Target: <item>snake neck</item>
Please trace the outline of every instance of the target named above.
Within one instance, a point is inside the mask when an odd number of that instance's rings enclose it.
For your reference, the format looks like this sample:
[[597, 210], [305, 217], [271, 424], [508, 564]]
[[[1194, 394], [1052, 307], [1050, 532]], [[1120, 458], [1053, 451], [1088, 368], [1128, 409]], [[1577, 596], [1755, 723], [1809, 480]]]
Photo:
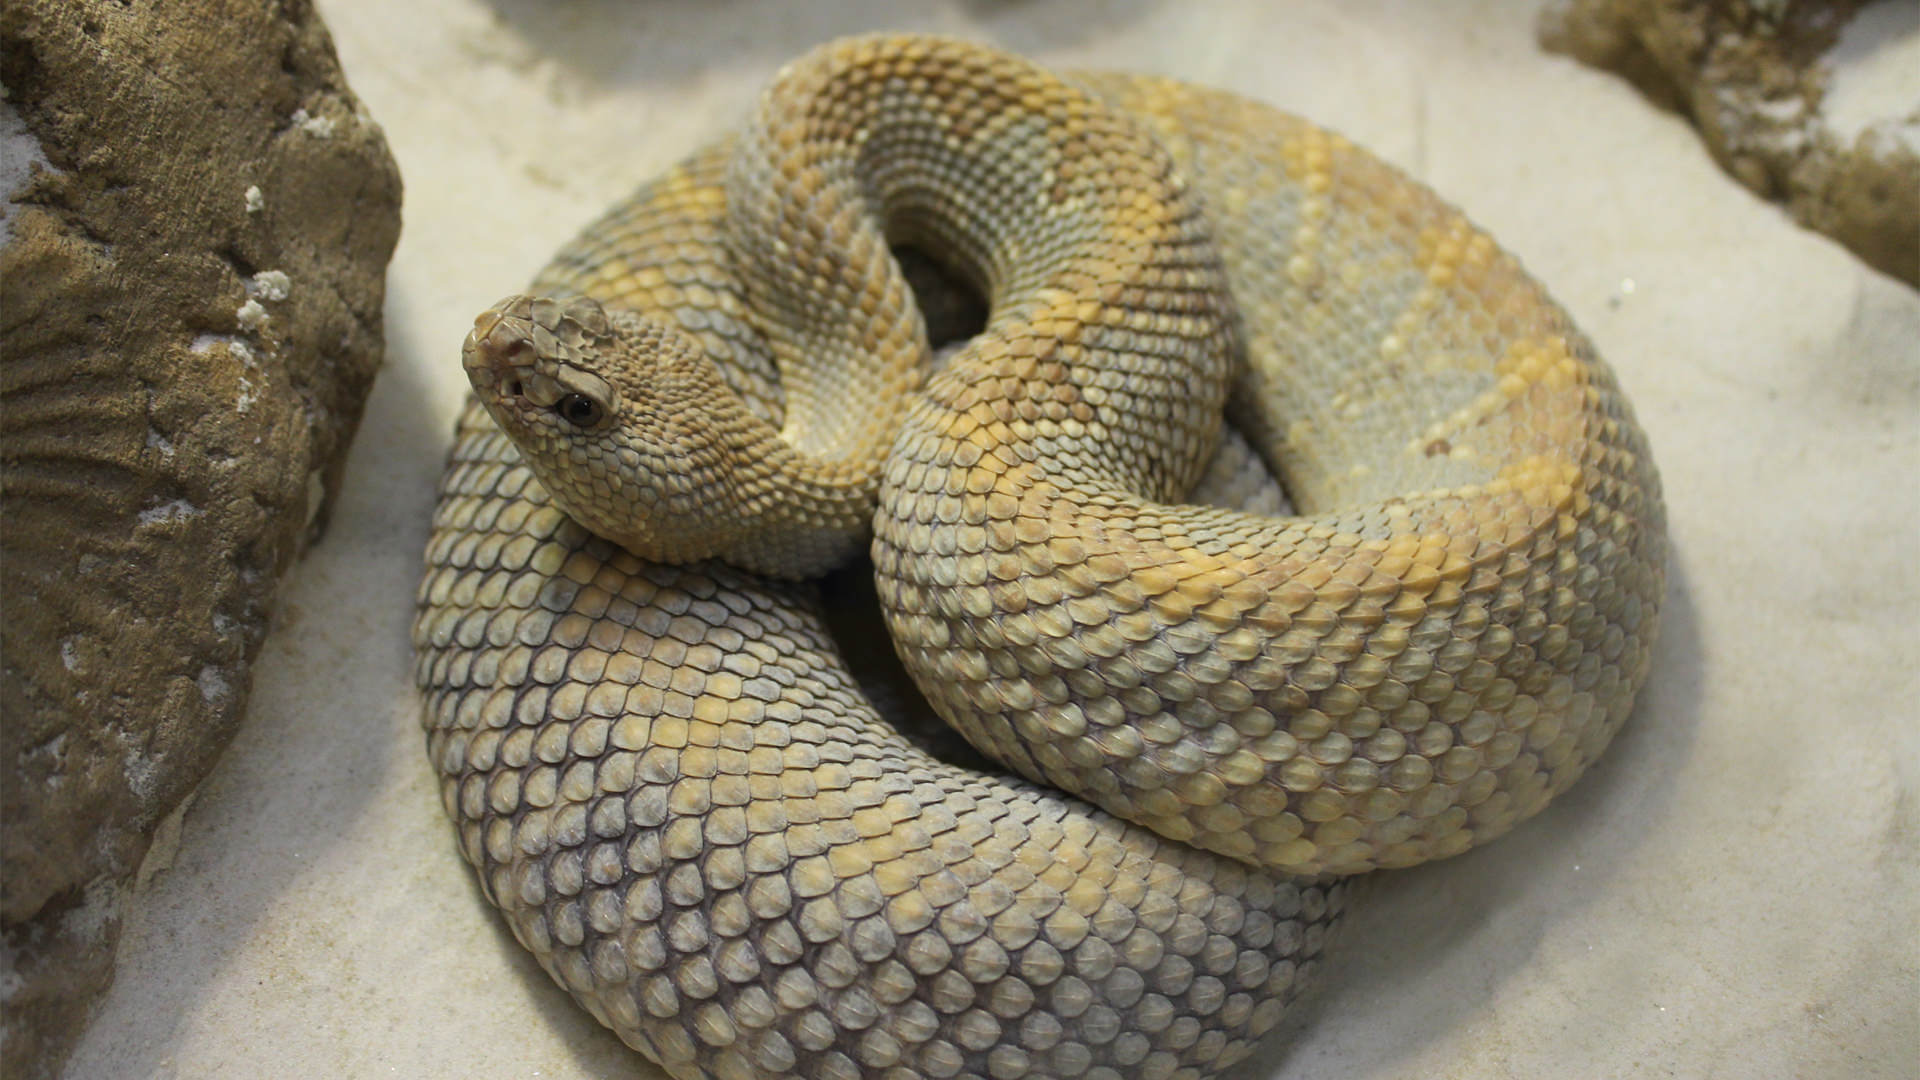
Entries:
[[[587, 529], [645, 558], [680, 564], [716, 557], [771, 576], [798, 578], [822, 574], [850, 556], [868, 532], [882, 458], [880, 453], [808, 454], [752, 408], [727, 382], [700, 342], [659, 319], [620, 309], [609, 313], [591, 298], [514, 295], [480, 315], [463, 348], [463, 362], [477, 395], [560, 507]], [[885, 438], [886, 430], [877, 428], [869, 440]]]
[[865, 545], [871, 526], [886, 441], [893, 427], [869, 422], [869, 431], [845, 453], [814, 453], [802, 448], [791, 423], [779, 429], [751, 413], [737, 396], [721, 387], [707, 406], [714, 429], [724, 433], [723, 452], [731, 470], [722, 498], [700, 505], [695, 513], [711, 522], [712, 554], [742, 568], [786, 579], [801, 579], [820, 575], [844, 563]]

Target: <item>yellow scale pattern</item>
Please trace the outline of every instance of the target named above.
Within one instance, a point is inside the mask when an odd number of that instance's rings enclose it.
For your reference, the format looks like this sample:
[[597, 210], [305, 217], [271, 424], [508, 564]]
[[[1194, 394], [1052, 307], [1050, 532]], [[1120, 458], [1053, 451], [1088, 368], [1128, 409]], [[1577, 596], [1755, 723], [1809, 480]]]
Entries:
[[[944, 39], [875, 36], [827, 45], [780, 73], [748, 128], [639, 190], [564, 250], [532, 287], [481, 316], [465, 350], [477, 397], [462, 418], [435, 521], [415, 629], [430, 751], [465, 852], [523, 944], [598, 1018], [677, 1077], [1200, 1077], [1244, 1057], [1298, 989], [1342, 903], [1337, 876], [1450, 855], [1503, 833], [1573, 782], [1622, 724], [1647, 667], [1663, 586], [1664, 520], [1652, 458], [1609, 369], [1514, 260], [1421, 186], [1334, 135], [1264, 106], [1163, 79], [1052, 75], [1012, 56]], [[984, 752], [1043, 786], [934, 760], [877, 715], [833, 646], [813, 587], [786, 583], [845, 560], [871, 523], [878, 594], [899, 656], [934, 709]], [[988, 301], [987, 327], [937, 367], [909, 278], [886, 251], [904, 244]], [[1262, 458], [1282, 477], [1298, 513], [1279, 516]]]

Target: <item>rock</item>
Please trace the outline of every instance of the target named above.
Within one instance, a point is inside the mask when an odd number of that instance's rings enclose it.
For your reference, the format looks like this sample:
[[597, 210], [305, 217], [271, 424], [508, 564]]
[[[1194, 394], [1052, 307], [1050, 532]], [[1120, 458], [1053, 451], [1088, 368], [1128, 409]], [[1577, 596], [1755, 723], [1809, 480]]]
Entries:
[[1903, 0], [1558, 0], [1544, 10], [1539, 29], [1544, 46], [1627, 77], [1656, 101], [1690, 116], [1716, 159], [1741, 182], [1763, 196], [1783, 202], [1798, 222], [1834, 237], [1876, 268], [1920, 288], [1920, 93], [1911, 72], [1920, 61], [1920, 9]]
[[234, 0], [215, 17], [188, 17], [165, 5], [88, 0], [13, 0], [0, 11], [0, 120], [7, 207], [0, 259], [0, 484], [0, 600], [6, 611], [0, 638], [0, 920], [7, 971], [0, 973], [5, 1019], [0, 1074], [52, 1076], [108, 979], [122, 914], [144, 860], [167, 858], [164, 834], [239, 723], [278, 577], [321, 525], [381, 355], [384, 271], [398, 234], [400, 180], [381, 133], [345, 84], [327, 31], [308, 0]]

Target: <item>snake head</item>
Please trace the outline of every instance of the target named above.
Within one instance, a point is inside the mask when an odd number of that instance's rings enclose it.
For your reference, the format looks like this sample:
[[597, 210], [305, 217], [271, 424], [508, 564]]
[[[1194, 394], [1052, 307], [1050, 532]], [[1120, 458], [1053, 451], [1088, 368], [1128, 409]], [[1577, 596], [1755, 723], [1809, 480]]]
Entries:
[[595, 361], [611, 342], [612, 326], [603, 307], [585, 297], [550, 299], [516, 295], [503, 299], [477, 318], [463, 348], [463, 361], [471, 382], [497, 420], [507, 424], [506, 413], [516, 427], [553, 429], [570, 433], [603, 430], [619, 405], [615, 384], [594, 372]]
[[463, 346], [463, 364], [476, 394], [559, 506], [588, 529], [650, 559], [678, 563], [720, 554], [732, 502], [729, 434], [739, 428], [724, 415], [727, 401], [737, 402], [710, 359], [690, 337], [655, 320], [624, 311], [609, 312], [587, 297], [550, 298], [515, 295], [501, 300], [478, 317]]

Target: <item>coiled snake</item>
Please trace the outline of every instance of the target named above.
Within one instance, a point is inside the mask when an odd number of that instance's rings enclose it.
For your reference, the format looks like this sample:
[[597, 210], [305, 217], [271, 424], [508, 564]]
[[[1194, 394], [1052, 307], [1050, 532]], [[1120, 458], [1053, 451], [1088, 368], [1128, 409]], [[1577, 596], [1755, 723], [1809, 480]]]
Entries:
[[[522, 943], [601, 1022], [677, 1077], [1200, 1077], [1243, 1057], [1275, 1022], [1319, 953], [1348, 874], [1454, 854], [1502, 833], [1572, 783], [1620, 726], [1647, 668], [1663, 584], [1663, 513], [1648, 447], [1607, 366], [1514, 260], [1417, 183], [1330, 133], [1262, 105], [1160, 78], [1052, 75], [1014, 56], [940, 38], [869, 37], [827, 45], [781, 72], [746, 128], [642, 188], [568, 246], [532, 287], [479, 317], [465, 351], [474, 387], [443, 484], [414, 631], [430, 752], [464, 851]], [[871, 525], [875, 582], [898, 655], [938, 713], [1021, 779], [937, 761], [882, 721], [839, 656], [808, 577], [852, 554]], [[1203, 476], [1258, 477], [1262, 458], [1284, 482], [1297, 515], [1178, 504]], [[924, 303], [978, 293], [987, 324], [933, 375]]]

